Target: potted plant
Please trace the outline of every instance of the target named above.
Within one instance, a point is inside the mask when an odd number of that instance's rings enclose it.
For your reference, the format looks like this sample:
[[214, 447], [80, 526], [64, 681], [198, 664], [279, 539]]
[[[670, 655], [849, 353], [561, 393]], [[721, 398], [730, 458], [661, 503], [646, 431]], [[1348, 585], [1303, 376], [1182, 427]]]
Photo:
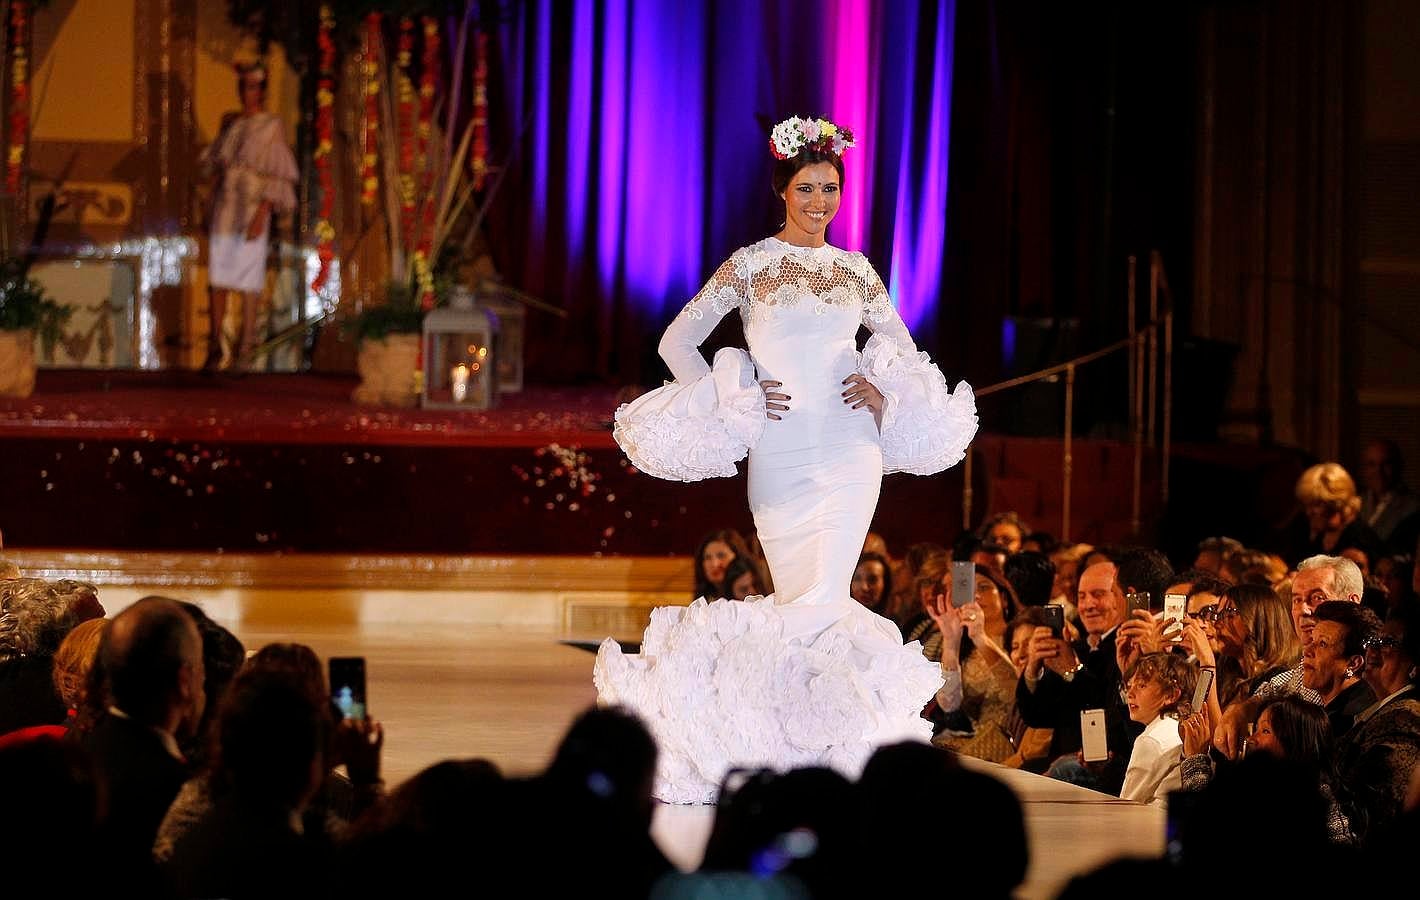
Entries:
[[358, 341], [357, 369], [362, 381], [352, 394], [354, 402], [365, 405], [411, 407], [417, 404], [420, 386], [418, 380], [419, 350], [424, 312], [411, 285], [404, 283], [390, 283], [385, 303], [368, 307], [345, 323], [345, 330]]
[[36, 374], [35, 339], [37, 334], [44, 346], [49, 349], [59, 340], [63, 326], [72, 314], [73, 307], [60, 304], [48, 297], [39, 283], [28, 277], [26, 268], [15, 259], [0, 264], [0, 396], [25, 398], [33, 392]]

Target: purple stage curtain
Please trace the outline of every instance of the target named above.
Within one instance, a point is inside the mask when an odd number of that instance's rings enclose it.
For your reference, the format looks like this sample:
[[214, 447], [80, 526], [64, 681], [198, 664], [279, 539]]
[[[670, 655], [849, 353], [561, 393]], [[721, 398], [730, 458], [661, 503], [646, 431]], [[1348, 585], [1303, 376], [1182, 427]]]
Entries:
[[559, 383], [593, 380], [655, 384], [668, 374], [654, 353], [661, 330], [731, 250], [775, 232], [780, 223], [769, 182], [768, 128], [789, 114], [826, 115], [857, 132], [861, 146], [848, 152], [844, 206], [828, 237], [833, 244], [865, 252], [882, 274], [900, 310], [926, 349], [933, 350], [942, 298], [956, 0], [783, 0], [772, 4], [748, 0], [528, 0], [499, 28], [492, 77], [494, 164], [512, 163], [489, 220], [489, 240], [498, 268], [508, 282], [567, 310], [567, 320], [529, 313], [527, 370], [530, 380]]

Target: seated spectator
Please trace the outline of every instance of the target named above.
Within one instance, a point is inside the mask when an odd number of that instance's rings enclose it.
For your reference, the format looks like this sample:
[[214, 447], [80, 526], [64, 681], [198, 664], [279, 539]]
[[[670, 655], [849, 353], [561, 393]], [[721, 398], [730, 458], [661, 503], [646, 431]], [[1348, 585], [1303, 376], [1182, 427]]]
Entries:
[[1181, 657], [1170, 652], [1156, 652], [1143, 655], [1129, 669], [1126, 682], [1126, 701], [1130, 718], [1145, 728], [1134, 742], [1120, 795], [1122, 799], [1148, 804], [1165, 805], [1168, 791], [1181, 789], [1179, 768], [1182, 758], [1182, 742], [1179, 732], [1179, 716], [1187, 714], [1196, 679], [1196, 669]]
[[[1317, 783], [1328, 805], [1327, 824], [1330, 841], [1348, 846], [1356, 841], [1351, 821], [1355, 813], [1349, 801], [1350, 794], [1337, 773], [1334, 751], [1335, 739], [1327, 716], [1322, 708], [1295, 695], [1281, 694], [1264, 701], [1252, 734], [1247, 740], [1248, 754], [1267, 754], [1290, 761], [1316, 776]], [[1184, 748], [1184, 757], [1181, 770], [1183, 791], [1201, 791], [1214, 776], [1214, 761], [1209, 752], [1211, 745], [1205, 711], [1200, 710], [1187, 717], [1181, 724]]]
[[1222, 574], [1224, 561], [1232, 555], [1245, 549], [1242, 543], [1232, 538], [1220, 536], [1205, 539], [1199, 543], [1196, 556], [1191, 567], [1218, 576]]
[[982, 544], [1002, 550], [1008, 555], [1019, 552], [1022, 548], [1022, 542], [1030, 530], [1015, 512], [1004, 512], [988, 518], [980, 527], [977, 532]]
[[151, 851], [160, 822], [189, 772], [179, 744], [195, 732], [204, 712], [202, 641], [192, 618], [174, 601], [147, 597], [126, 608], [112, 620], [101, 641], [98, 663], [107, 680], [110, 707], [83, 739], [94, 759], [97, 779], [107, 803], [99, 826], [110, 858], [109, 866], [124, 883], [154, 886]]
[[[527, 823], [563, 853], [560, 863], [567, 870], [546, 886], [554, 890], [570, 890], [582, 883], [586, 872], [599, 871], [610, 896], [645, 896], [656, 882], [674, 869], [650, 837], [653, 802], [651, 797], [659, 751], [644, 724], [633, 715], [614, 706], [587, 710], [574, 722], [556, 751], [552, 762], [534, 789], [541, 799], [528, 805], [525, 812], [540, 817]], [[526, 848], [530, 865], [543, 858], [541, 842]]]
[[[1021, 803], [1007, 786], [992, 776], [962, 768], [949, 753], [918, 743], [903, 743], [880, 747], [869, 760], [857, 785], [859, 833], [857, 856], [860, 873], [849, 896], [890, 898], [926, 896], [943, 892], [943, 878], [949, 880], [952, 896], [979, 898], [1006, 898], [1012, 896], [1024, 879], [1031, 856]], [[944, 848], [969, 848], [970, 860], [960, 859], [945, 876], [935, 861], [941, 859]]]
[[[1038, 773], [1043, 772], [1049, 761], [1048, 754], [1052, 736], [1050, 728], [1029, 728], [1015, 706], [1013, 689], [1011, 706], [1004, 728], [1014, 752], [1001, 763], [1007, 767], [1024, 769]], [[1011, 661], [1016, 678], [1023, 672], [1028, 659], [1027, 646], [1036, 629], [1047, 626], [1046, 614], [1042, 608], [1025, 606], [1008, 625], [1003, 648]]]
[[1315, 624], [1303, 654], [1303, 684], [1319, 695], [1334, 734], [1341, 735], [1349, 730], [1357, 714], [1373, 704], [1377, 698], [1360, 676], [1365, 664], [1364, 643], [1380, 631], [1381, 623], [1372, 611], [1359, 604], [1343, 601], [1328, 601], [1317, 606], [1313, 613]]
[[896, 621], [901, 614], [892, 605], [894, 595], [891, 565], [886, 558], [876, 553], [864, 552], [859, 559], [850, 584], [850, 596], [865, 608]]
[[100, 891], [112, 891], [115, 885], [101, 868], [89, 863], [97, 854], [96, 818], [99, 800], [90, 758], [77, 744], [51, 735], [24, 737], [15, 735], [0, 737], [0, 772], [5, 772], [4, 815], [0, 815], [0, 843], [6, 859], [4, 886], [7, 897], [98, 896]]
[[857, 849], [857, 823], [853, 815], [855, 796], [853, 785], [839, 773], [825, 768], [803, 768], [780, 774], [768, 770], [732, 772], [721, 791], [700, 872], [705, 873], [745, 873], [758, 882], [781, 882], [788, 893], [817, 898], [854, 897], [849, 889]]
[[103, 609], [92, 586], [71, 580], [50, 581], [34, 578], [18, 578], [0, 581], [0, 734], [31, 726], [65, 725], [68, 710], [58, 694], [53, 681], [53, 659], [64, 638], [78, 623], [103, 616]]
[[750, 596], [764, 596], [765, 592], [757, 565], [752, 558], [747, 556], [737, 557], [725, 568], [724, 577], [716, 596], [741, 601]]
[[1052, 534], [1042, 531], [1036, 531], [1027, 534], [1022, 542], [1021, 551], [1030, 551], [1040, 553], [1048, 558], [1059, 549], [1060, 543]]
[[[1037, 628], [1027, 645], [1027, 661], [1016, 689], [1016, 702], [1024, 721], [1031, 727], [1053, 729], [1050, 755], [1054, 762], [1048, 774], [1111, 793], [1119, 793], [1132, 744], [1142, 729], [1129, 718], [1119, 693], [1122, 680], [1115, 652], [1116, 632], [1125, 618], [1125, 590], [1159, 590], [1158, 582], [1168, 583], [1170, 572], [1158, 570], [1158, 563], [1151, 555], [1119, 553], [1126, 566], [1102, 561], [1086, 568], [1079, 579], [1078, 607], [1085, 636], [1075, 644], [1054, 636], [1048, 628]], [[1115, 755], [1108, 765], [1093, 773], [1082, 769], [1075, 756], [1081, 747], [1080, 711], [1104, 708], [1108, 743]]]
[[927, 611], [935, 626], [931, 649], [924, 645], [924, 653], [937, 652], [944, 681], [924, 715], [934, 722], [934, 743], [963, 754], [999, 763], [1015, 753], [1007, 729], [1014, 707], [1014, 692], [1017, 672], [1003, 646], [1005, 627], [999, 640], [993, 636], [991, 624], [996, 613], [988, 614], [986, 608], [1002, 609], [1002, 585], [996, 584], [989, 570], [977, 570], [977, 597], [960, 607], [953, 604], [949, 580], [927, 606]]
[[916, 583], [919, 571], [926, 560], [934, 556], [947, 556], [946, 548], [934, 543], [922, 542], [909, 547], [900, 567], [893, 569], [893, 607], [903, 619], [897, 621], [904, 633], [922, 613], [924, 609]]
[[1281, 557], [1264, 551], [1245, 548], [1226, 557], [1221, 570], [1221, 577], [1230, 583], [1237, 584], [1246, 583], [1275, 586], [1286, 577], [1288, 567]]
[[424, 769], [396, 788], [385, 801], [372, 807], [356, 820], [337, 850], [331, 896], [406, 897], [435, 896], [447, 890], [453, 872], [508, 863], [501, 846], [516, 839], [508, 834], [516, 813], [508, 805], [527, 797], [511, 790], [496, 766], [484, 759], [442, 761]]
[[[1375, 440], [1364, 449], [1361, 471], [1362, 491], [1359, 518], [1384, 542], [1392, 541], [1402, 523], [1420, 514], [1420, 500], [1403, 479], [1403, 459], [1398, 446], [1390, 440]], [[1402, 546], [1392, 548], [1405, 552], [1412, 548]]]
[[1410, 588], [1412, 561], [1410, 557], [1397, 555], [1387, 555], [1378, 559], [1373, 571], [1373, 582], [1385, 594], [1388, 607], [1394, 606], [1407, 597], [1415, 597]]
[[[312, 649], [302, 644], [273, 642], [255, 653], [242, 672], [270, 671], [292, 680], [307, 692], [329, 721], [322, 727], [330, 739], [324, 749], [326, 772], [319, 790], [305, 808], [303, 831], [334, 841], [343, 835], [350, 822], [381, 798], [383, 783], [379, 777], [384, 730], [379, 722], [368, 718], [335, 722], [322, 662]], [[177, 842], [215, 806], [213, 775], [208, 766], [184, 783], [162, 821], [153, 848], [153, 858], [161, 864], [169, 859]], [[339, 773], [338, 766], [346, 766], [349, 776]], [[226, 684], [219, 695], [225, 694]]]
[[206, 698], [203, 715], [195, 732], [183, 742], [183, 750], [192, 771], [203, 769], [210, 748], [209, 730], [227, 688], [245, 661], [246, 651], [240, 640], [230, 631], [213, 620], [196, 604], [185, 601], [175, 601], [195, 621], [203, 644], [204, 693]]
[[1383, 543], [1360, 516], [1362, 501], [1348, 472], [1338, 464], [1329, 462], [1312, 466], [1303, 473], [1296, 483], [1296, 495], [1303, 511], [1286, 526], [1281, 536], [1282, 555], [1290, 562], [1319, 554], [1338, 555], [1347, 548], [1354, 547], [1361, 549], [1371, 558], [1379, 554]]
[[1420, 761], [1420, 691], [1416, 691], [1420, 675], [1420, 605], [1407, 603], [1393, 610], [1380, 630], [1366, 645], [1364, 678], [1378, 700], [1359, 714], [1351, 730], [1340, 738], [1338, 746], [1338, 768], [1343, 781], [1352, 789], [1360, 806], [1366, 811], [1363, 838], [1389, 828], [1401, 814], [1410, 780]]
[[67, 708], [67, 724], [71, 728], [80, 720], [81, 711], [92, 710], [93, 705], [90, 701], [90, 687], [94, 679], [93, 673], [102, 640], [109, 624], [108, 619], [96, 618], [79, 624], [66, 636], [54, 658], [53, 677], [57, 693]]
[[179, 898], [293, 896], [312, 896], [325, 887], [328, 849], [316, 835], [305, 834], [299, 825], [304, 809], [320, 788], [329, 720], [326, 704], [289, 673], [256, 667], [238, 675], [223, 700], [215, 725], [216, 747], [211, 777], [214, 804], [176, 843], [164, 868]]
[[735, 558], [748, 556], [749, 552], [742, 536], [734, 529], [720, 529], [706, 534], [701, 540], [694, 555], [695, 577], [694, 597], [704, 597], [711, 600], [718, 599], [726, 568]]
[[1025, 550], [1008, 557], [1003, 566], [1003, 575], [1010, 584], [1019, 602], [1025, 606], [1043, 606], [1050, 602], [1056, 575], [1055, 568], [1047, 555], [1036, 551]]
[[[922, 613], [913, 621], [904, 638], [905, 642], [916, 640], [922, 643], [924, 655], [935, 662], [940, 661], [942, 636], [933, 612], [943, 602], [950, 602], [952, 587], [950, 564], [945, 558], [935, 558], [924, 565], [919, 572], [918, 582]], [[1018, 611], [1019, 605], [1010, 586], [1000, 574], [990, 569], [976, 567], [975, 572], [973, 603], [976, 609], [963, 615], [980, 614], [983, 631], [998, 648], [1004, 643], [1006, 624]]]
[[1272, 679], [1291, 670], [1301, 656], [1301, 644], [1293, 625], [1289, 609], [1271, 588], [1259, 585], [1241, 584], [1226, 589], [1214, 607], [1202, 615], [1210, 624], [1219, 661], [1220, 698], [1225, 707], [1235, 702], [1252, 698]]

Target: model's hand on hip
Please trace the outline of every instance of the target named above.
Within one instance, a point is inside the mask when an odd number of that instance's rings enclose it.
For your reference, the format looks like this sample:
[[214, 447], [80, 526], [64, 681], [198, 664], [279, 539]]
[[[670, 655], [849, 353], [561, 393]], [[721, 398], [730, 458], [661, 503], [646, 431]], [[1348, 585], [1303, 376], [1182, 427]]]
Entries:
[[876, 415], [881, 415], [884, 399], [882, 393], [862, 375], [855, 373], [844, 380], [843, 384], [850, 386], [842, 395], [846, 404], [850, 404], [852, 409], [868, 408]]
[[766, 380], [760, 382], [760, 386], [764, 390], [766, 399], [766, 414], [769, 419], [779, 421], [783, 417], [776, 415], [775, 411], [788, 411], [789, 407], [785, 404], [792, 398], [788, 395], [783, 393], [775, 392], [774, 389], [782, 387], [782, 382]]

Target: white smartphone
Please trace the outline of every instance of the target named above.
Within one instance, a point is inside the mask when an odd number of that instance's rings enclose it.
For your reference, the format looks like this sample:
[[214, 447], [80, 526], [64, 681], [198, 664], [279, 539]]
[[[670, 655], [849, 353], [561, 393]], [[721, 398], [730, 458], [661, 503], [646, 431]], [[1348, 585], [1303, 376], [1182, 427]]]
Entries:
[[[1185, 594], [1165, 594], [1164, 599], [1164, 610], [1163, 615], [1166, 631], [1173, 631], [1171, 639], [1174, 643], [1180, 643], [1182, 639], [1182, 624], [1185, 617], [1187, 598]], [[1173, 623], [1172, 627], [1167, 623]]]
[[1199, 673], [1190, 709], [1191, 714], [1202, 710], [1206, 704], [1208, 693], [1214, 679], [1214, 670], [1202, 669]]
[[1080, 712], [1083, 759], [1088, 762], [1102, 762], [1108, 759], [1108, 745], [1105, 726], [1105, 713], [1103, 709], [1087, 709]]

